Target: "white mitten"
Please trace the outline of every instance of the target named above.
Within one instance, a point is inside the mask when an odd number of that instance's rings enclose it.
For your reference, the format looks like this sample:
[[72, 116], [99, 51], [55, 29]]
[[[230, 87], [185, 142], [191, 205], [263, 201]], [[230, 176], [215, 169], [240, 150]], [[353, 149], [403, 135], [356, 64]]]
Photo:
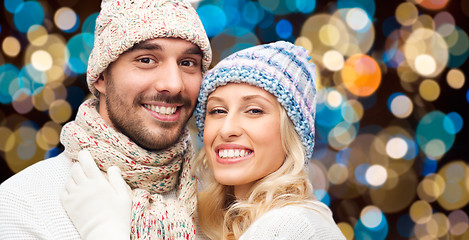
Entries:
[[91, 154], [87, 150], [79, 151], [78, 158], [78, 162], [73, 164], [71, 171], [71, 177], [66, 183], [65, 190], [61, 196], [62, 203], [67, 213], [83, 239], [88, 240], [119, 239], [126, 240], [130, 240], [130, 229], [132, 200], [129, 194], [130, 189], [121, 176], [119, 167], [114, 166], [109, 168], [107, 172], [108, 180], [101, 172], [92, 158]]

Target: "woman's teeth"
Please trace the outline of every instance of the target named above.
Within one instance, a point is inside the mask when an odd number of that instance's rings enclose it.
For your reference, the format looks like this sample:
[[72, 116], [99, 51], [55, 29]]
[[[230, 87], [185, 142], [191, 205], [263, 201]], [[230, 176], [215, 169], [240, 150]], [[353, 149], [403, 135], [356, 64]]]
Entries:
[[234, 158], [243, 157], [248, 155], [252, 152], [248, 150], [230, 149], [224, 149], [218, 151], [218, 156], [221, 158]]

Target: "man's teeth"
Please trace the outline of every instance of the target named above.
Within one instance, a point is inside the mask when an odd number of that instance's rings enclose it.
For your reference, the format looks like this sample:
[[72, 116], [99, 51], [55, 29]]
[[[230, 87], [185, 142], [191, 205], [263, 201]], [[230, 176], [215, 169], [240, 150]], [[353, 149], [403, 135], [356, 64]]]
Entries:
[[224, 149], [218, 151], [218, 156], [221, 158], [234, 158], [243, 157], [248, 155], [252, 152], [248, 150], [230, 149]]
[[177, 109], [177, 107], [169, 107], [159, 106], [161, 107], [154, 105], [144, 104], [144, 107], [154, 112], [165, 115], [171, 115], [175, 113]]

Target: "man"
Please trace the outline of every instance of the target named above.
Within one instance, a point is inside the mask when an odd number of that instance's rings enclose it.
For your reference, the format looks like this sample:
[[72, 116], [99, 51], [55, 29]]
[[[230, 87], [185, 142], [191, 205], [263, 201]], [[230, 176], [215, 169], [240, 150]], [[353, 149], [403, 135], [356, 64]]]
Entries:
[[[193, 238], [195, 229], [192, 219], [196, 208], [195, 179], [191, 176], [189, 160], [194, 156], [186, 124], [194, 109], [203, 73], [210, 66], [211, 52], [209, 41], [195, 10], [186, 1], [176, 0], [103, 0], [100, 14], [96, 20], [95, 43], [89, 59], [87, 75], [88, 86], [96, 98], [85, 101], [79, 108], [76, 119], [63, 127], [60, 140], [66, 150], [56, 157], [42, 161], [27, 168], [4, 182], [0, 187], [0, 239], [80, 239], [80, 235], [64, 210], [59, 197], [65, 188], [65, 182], [70, 177], [72, 162], [78, 159], [79, 150], [86, 149], [104, 173], [111, 166], [118, 166], [122, 176], [132, 190], [131, 238], [136, 239]], [[87, 223], [93, 224], [94, 214], [89, 214]]]

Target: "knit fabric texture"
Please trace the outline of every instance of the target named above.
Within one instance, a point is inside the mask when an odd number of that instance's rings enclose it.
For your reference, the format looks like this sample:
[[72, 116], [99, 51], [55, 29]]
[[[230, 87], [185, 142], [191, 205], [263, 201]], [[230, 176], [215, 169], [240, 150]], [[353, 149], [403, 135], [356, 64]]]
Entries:
[[295, 125], [295, 128], [302, 140], [306, 153], [306, 162], [312, 157], [315, 138], [316, 86], [315, 88], [316, 74], [314, 70], [315, 65], [309, 62], [311, 58], [305, 49], [285, 41], [280, 41], [272, 43], [256, 46], [242, 50], [231, 55], [221, 61], [205, 75], [203, 81], [198, 99], [198, 103], [195, 114], [197, 127], [199, 128], [199, 136], [203, 137], [207, 98], [217, 87], [225, 85], [229, 83], [245, 83], [259, 87], [274, 95], [278, 101], [285, 109], [289, 117]]
[[101, 11], [96, 21], [94, 46], [88, 60], [87, 79], [88, 86], [91, 92], [97, 97], [99, 94], [94, 85], [102, 72], [123, 53], [138, 43], [151, 39], [158, 38], [179, 38], [191, 42], [199, 47], [203, 53], [202, 66], [202, 71], [205, 72], [210, 66], [212, 55], [210, 43], [203, 26], [195, 10], [190, 3], [185, 0], [103, 0], [101, 4]]
[[302, 240], [344, 240], [346, 239], [334, 221], [330, 209], [325, 205], [319, 202], [315, 202], [311, 204], [297, 205], [290, 205], [280, 208], [272, 209], [254, 221], [239, 239], [240, 240], [277, 239]]
[[[132, 200], [131, 239], [194, 239], [195, 235], [194, 215], [197, 203], [196, 194], [196, 181], [192, 175], [190, 162], [194, 155], [194, 151], [188, 129], [186, 129], [178, 141], [172, 146], [162, 151], [148, 151], [138, 146], [126, 136], [108, 125], [96, 110], [98, 99], [89, 99], [80, 106], [75, 121], [68, 122], [63, 128], [60, 139], [65, 148], [65, 154], [76, 161], [79, 150], [88, 149], [99, 168], [105, 173], [110, 166], [119, 166], [122, 176], [132, 190]], [[162, 194], [168, 192], [177, 188], [177, 199], [173, 200], [165, 199]]]

